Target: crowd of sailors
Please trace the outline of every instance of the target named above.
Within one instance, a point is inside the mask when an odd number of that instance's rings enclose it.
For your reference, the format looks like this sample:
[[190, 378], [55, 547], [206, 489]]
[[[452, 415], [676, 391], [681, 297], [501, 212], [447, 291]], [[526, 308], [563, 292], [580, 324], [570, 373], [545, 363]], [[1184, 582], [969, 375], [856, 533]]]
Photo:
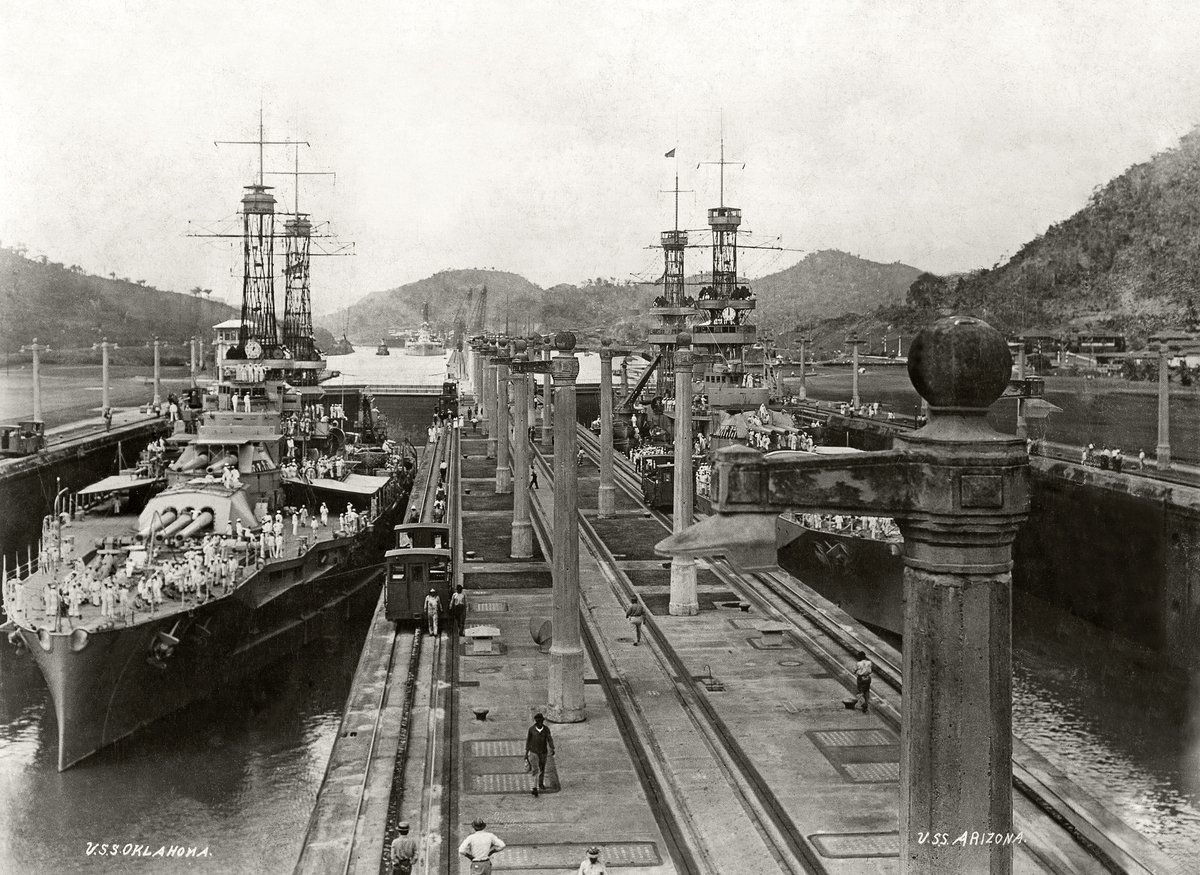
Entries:
[[290, 525], [297, 557], [305, 553], [311, 540], [302, 533], [307, 528], [314, 543], [325, 529], [333, 537], [355, 534], [370, 521], [350, 503], [332, 524], [329, 506], [324, 502], [316, 509], [290, 507], [264, 516], [254, 528], [238, 520], [227, 522], [223, 534], [211, 532], [198, 539], [176, 539], [157, 547], [152, 560], [151, 546], [141, 540], [124, 548], [111, 543], [87, 562], [77, 557], [72, 564], [60, 559], [60, 548], [69, 545], [56, 522], [48, 516], [38, 556], [37, 569], [44, 573], [40, 594], [11, 574], [3, 583], [4, 604], [10, 617], [34, 624], [40, 608], [46, 623], [58, 630], [64, 618], [71, 627], [83, 620], [83, 608], [89, 604], [99, 609], [101, 621], [133, 623], [139, 610], [153, 614], [174, 604], [199, 604], [233, 590], [246, 576], [271, 561], [286, 558], [285, 528]]
[[[1103, 470], [1112, 470], [1119, 473], [1126, 464], [1126, 458], [1122, 449], [1105, 446], [1097, 451], [1094, 444], [1090, 444], [1081, 451], [1081, 465], [1097, 467]], [[1143, 448], [1136, 458], [1138, 470], [1144, 470], [1146, 455]]]
[[847, 514], [817, 514], [806, 513], [792, 515], [796, 522], [811, 530], [850, 535], [891, 542], [902, 542], [902, 536], [899, 528], [893, 519], [887, 517], [851, 515]]

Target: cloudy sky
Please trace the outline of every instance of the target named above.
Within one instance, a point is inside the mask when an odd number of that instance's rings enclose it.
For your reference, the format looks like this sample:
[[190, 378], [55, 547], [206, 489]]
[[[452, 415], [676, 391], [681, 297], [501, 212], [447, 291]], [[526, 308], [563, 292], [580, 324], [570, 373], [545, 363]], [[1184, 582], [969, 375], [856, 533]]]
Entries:
[[[335, 170], [338, 176], [301, 179], [300, 206], [355, 243], [356, 256], [313, 262], [316, 311], [450, 267], [494, 267], [518, 272], [543, 285], [592, 277], [652, 277], [660, 257], [646, 248], [672, 221], [671, 187], [676, 166], [682, 178], [681, 225], [698, 229], [718, 197], [716, 168], [696, 164], [717, 158], [723, 113], [727, 157], [726, 203], [741, 207], [753, 240], [805, 251], [832, 248], [943, 272], [991, 265], [1084, 204], [1093, 187], [1171, 145], [1200, 121], [1200, 4], [1181, 2], [1011, 0], [1001, 3], [785, 0], [712, 4], [697, 2], [310, 2], [30, 2], [0, 1], [0, 243], [180, 291], [200, 284], [233, 301], [240, 292], [240, 267], [230, 242], [189, 238], [188, 232], [234, 216], [242, 187], [256, 173], [257, 149], [212, 142], [255, 137], [261, 100], [269, 139], [304, 138], [301, 170]], [[802, 254], [764, 250], [746, 254], [751, 276], [784, 267]], [[290, 168], [290, 151], [267, 147], [267, 170]], [[272, 176], [281, 204], [292, 208], [292, 180]], [[662, 156], [677, 145], [678, 163]]]

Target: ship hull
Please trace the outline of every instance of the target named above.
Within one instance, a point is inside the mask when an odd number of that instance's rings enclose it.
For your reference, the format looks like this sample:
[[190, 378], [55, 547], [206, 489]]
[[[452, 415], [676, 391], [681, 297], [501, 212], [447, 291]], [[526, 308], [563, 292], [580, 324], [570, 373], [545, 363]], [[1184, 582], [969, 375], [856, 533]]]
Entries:
[[[195, 607], [192, 611], [86, 634], [52, 634], [23, 628], [19, 630], [49, 687], [57, 718], [59, 742], [58, 767], [61, 771], [161, 718], [215, 692], [219, 688], [283, 658], [320, 635], [331, 611], [350, 611], [378, 597], [384, 574], [382, 567], [366, 564], [368, 557], [377, 558], [378, 532], [391, 532], [391, 513], [357, 538], [340, 538], [314, 545], [303, 557], [271, 564], [257, 571], [231, 594]], [[164, 633], [179, 642], [169, 656], [155, 656], [155, 645]]]
[[779, 565], [860, 621], [897, 635], [903, 635], [903, 544], [808, 528], [786, 517], [780, 517], [776, 522]]

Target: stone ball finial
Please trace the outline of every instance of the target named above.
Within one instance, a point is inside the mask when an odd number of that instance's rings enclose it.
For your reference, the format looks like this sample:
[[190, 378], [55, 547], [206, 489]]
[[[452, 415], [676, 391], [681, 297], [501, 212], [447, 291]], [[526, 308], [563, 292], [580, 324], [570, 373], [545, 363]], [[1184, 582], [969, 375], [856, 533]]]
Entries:
[[574, 350], [576, 345], [576, 338], [574, 334], [568, 331], [562, 331], [555, 334], [553, 341], [554, 348], [561, 352], [570, 352]]
[[525, 340], [518, 337], [513, 343], [513, 349], [516, 354], [521, 354], [525, 352], [528, 346]]
[[919, 333], [910, 347], [907, 370], [914, 389], [933, 407], [954, 407], [986, 409], [1004, 392], [1010, 380], [1012, 359], [1004, 336], [985, 322], [974, 317], [951, 316], [939, 320]]
[[684, 346], [690, 346], [692, 342], [692, 336], [689, 332], [681, 331], [676, 335], [676, 345], [681, 347]]

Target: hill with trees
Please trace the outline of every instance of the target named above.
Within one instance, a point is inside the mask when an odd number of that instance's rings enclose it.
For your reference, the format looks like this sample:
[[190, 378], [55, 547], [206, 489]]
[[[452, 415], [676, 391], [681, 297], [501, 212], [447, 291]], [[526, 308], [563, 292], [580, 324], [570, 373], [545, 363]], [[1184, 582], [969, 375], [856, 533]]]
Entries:
[[58, 349], [88, 348], [104, 338], [125, 346], [142, 346], [156, 336], [167, 342], [182, 342], [194, 335], [211, 337], [211, 326], [238, 315], [236, 309], [223, 302], [210, 300], [211, 290], [196, 288], [185, 294], [157, 289], [141, 280], [120, 279], [113, 273], [107, 278], [88, 274], [78, 265], [64, 266], [45, 257], [28, 258], [22, 246], [10, 248], [0, 247], [0, 314], [0, 340], [5, 352], [14, 352], [35, 338]]
[[467, 310], [467, 297], [471, 294], [473, 310], [477, 306], [481, 291], [487, 287], [487, 331], [501, 331], [507, 325], [513, 333], [570, 329], [584, 335], [607, 333], [624, 340], [644, 336], [650, 317], [643, 316], [653, 295], [648, 287], [604, 278], [589, 279], [579, 285], [561, 284], [545, 289], [516, 274], [503, 271], [476, 269], [445, 270], [423, 279], [384, 291], [374, 292], [343, 309], [318, 317], [316, 323], [340, 337], [344, 329], [353, 340], [372, 341], [385, 335], [390, 327], [415, 327], [420, 324], [424, 305], [428, 303], [430, 323], [447, 334], [459, 318], [471, 328], [474, 315]]
[[809, 254], [799, 262], [783, 270], [751, 281], [751, 286], [758, 299], [758, 323], [764, 327], [777, 326], [785, 329], [851, 313], [866, 314], [882, 306], [904, 304], [910, 286], [922, 272], [918, 269], [901, 263], [884, 264], [871, 261], [838, 250], [824, 250]]
[[911, 287], [906, 300], [909, 309], [924, 313], [944, 309], [978, 314], [1007, 331], [1063, 331], [1082, 328], [1117, 331], [1141, 337], [1162, 327], [1195, 322], [1200, 280], [1200, 131], [1187, 133], [1178, 146], [1133, 166], [1108, 183], [1098, 186], [1083, 209], [1029, 241], [1003, 265], [947, 278], [924, 273]]

